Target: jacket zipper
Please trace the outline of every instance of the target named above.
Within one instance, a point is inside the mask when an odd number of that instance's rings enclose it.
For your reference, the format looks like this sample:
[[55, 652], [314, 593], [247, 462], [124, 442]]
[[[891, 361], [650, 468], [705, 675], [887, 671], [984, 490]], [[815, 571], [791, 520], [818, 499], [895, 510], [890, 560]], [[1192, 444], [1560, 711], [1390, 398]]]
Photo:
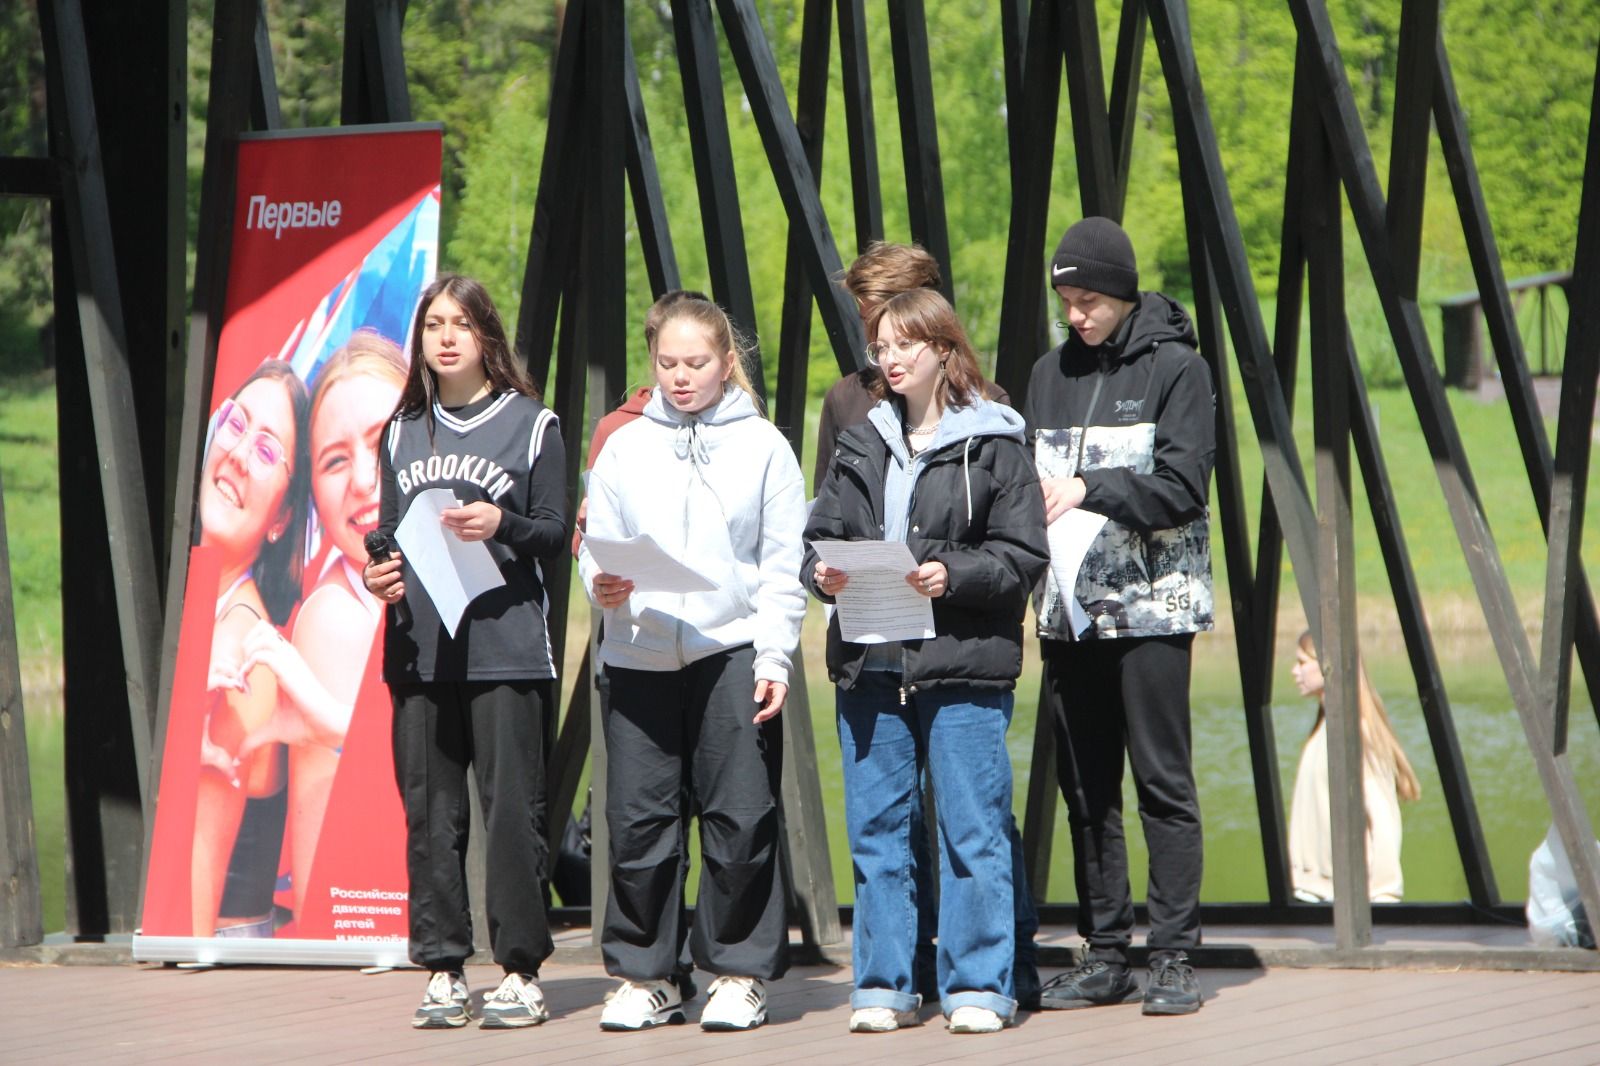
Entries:
[[[1103, 357], [1097, 360], [1098, 364], [1096, 379], [1083, 419], [1075, 461], [1073, 475], [1081, 478], [1083, 459], [1087, 435], [1097, 403], [1106, 378], [1108, 361]], [[1079, 639], [1068, 625], [1068, 639], [1075, 642]], [[1063, 594], [1069, 596], [1073, 595], [1073, 589], [1063, 590]]]

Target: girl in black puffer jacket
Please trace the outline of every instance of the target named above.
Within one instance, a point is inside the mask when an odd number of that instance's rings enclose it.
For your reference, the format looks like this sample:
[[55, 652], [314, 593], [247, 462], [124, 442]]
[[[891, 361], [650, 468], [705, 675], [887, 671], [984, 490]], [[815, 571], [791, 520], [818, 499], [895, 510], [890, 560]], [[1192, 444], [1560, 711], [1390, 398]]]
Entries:
[[934, 638], [862, 645], [842, 640], [838, 617], [829, 626], [827, 661], [835, 683], [845, 783], [847, 823], [857, 880], [852, 1031], [882, 1031], [909, 1022], [920, 1000], [912, 990], [915, 894], [910, 871], [916, 783], [924, 763], [931, 767], [941, 832], [938, 968], [941, 1006], [955, 1031], [984, 1033], [1002, 1028], [1014, 1014], [1012, 913], [1014, 887], [1009, 847], [1011, 772], [1004, 741], [1021, 661], [1022, 620], [1029, 594], [1049, 563], [1042, 498], [1017, 413], [984, 399], [982, 377], [964, 331], [950, 306], [933, 290], [915, 290], [885, 302], [869, 324], [869, 355], [882, 371], [873, 384], [879, 401], [866, 422], [843, 432], [806, 529], [807, 553], [801, 577], [818, 597], [831, 603], [849, 576], [820, 562], [813, 542], [837, 539], [903, 540], [920, 565], [905, 580], [933, 602]]

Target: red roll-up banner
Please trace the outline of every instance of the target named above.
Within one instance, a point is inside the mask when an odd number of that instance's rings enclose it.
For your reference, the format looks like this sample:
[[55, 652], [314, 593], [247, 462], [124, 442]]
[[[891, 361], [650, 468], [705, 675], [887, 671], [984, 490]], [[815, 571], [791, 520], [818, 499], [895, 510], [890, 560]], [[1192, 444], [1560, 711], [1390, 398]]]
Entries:
[[132, 943], [135, 958], [172, 961], [392, 965], [406, 962], [407, 919], [404, 820], [392, 769], [389, 699], [381, 678], [382, 608], [361, 587], [362, 538], [378, 521], [377, 449], [381, 430], [404, 385], [411, 322], [418, 297], [436, 273], [443, 131], [433, 124], [246, 135], [239, 143], [227, 287], [213, 385], [204, 407], [205, 426], [179, 642], [161, 757], [154, 832], [147, 864], [141, 930]]

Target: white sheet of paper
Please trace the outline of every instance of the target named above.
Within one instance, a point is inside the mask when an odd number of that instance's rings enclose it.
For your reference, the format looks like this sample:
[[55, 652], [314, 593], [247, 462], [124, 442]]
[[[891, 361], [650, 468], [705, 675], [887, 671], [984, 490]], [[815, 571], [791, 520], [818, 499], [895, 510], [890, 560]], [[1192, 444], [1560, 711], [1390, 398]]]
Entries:
[[585, 536], [584, 544], [603, 572], [632, 580], [636, 591], [655, 591], [673, 593], [712, 591], [718, 588], [714, 582], [669, 554], [648, 534], [641, 534], [625, 539], [613, 539]]
[[935, 637], [931, 599], [918, 593], [904, 578], [919, 565], [903, 542], [818, 540], [811, 544], [826, 565], [844, 571], [850, 579], [836, 597], [842, 640], [866, 644], [912, 639], [925, 639]]
[[461, 505], [448, 489], [434, 488], [417, 494], [396, 531], [395, 538], [414, 575], [433, 602], [446, 629], [453, 639], [466, 606], [483, 593], [506, 583], [485, 543], [462, 541], [444, 526], [440, 518], [441, 512]]
[[1075, 508], [1066, 512], [1046, 528], [1051, 557], [1050, 570], [1059, 590], [1067, 605], [1070, 625], [1074, 634], [1080, 634], [1091, 625], [1091, 620], [1074, 593], [1077, 577], [1087, 551], [1107, 521], [1105, 516], [1079, 508]]

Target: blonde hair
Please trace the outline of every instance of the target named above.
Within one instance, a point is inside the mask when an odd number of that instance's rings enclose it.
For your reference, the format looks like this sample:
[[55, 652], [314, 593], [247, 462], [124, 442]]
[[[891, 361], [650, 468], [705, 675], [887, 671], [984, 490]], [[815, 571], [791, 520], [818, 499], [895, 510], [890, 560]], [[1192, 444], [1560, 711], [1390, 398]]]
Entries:
[[364, 327], [352, 333], [341, 347], [330, 356], [318, 371], [311, 400], [310, 422], [314, 423], [323, 400], [332, 386], [343, 380], [360, 375], [388, 380], [403, 390], [407, 380], [408, 366], [400, 346], [375, 330]]
[[[1358, 658], [1358, 702], [1362, 743], [1366, 757], [1381, 769], [1392, 771], [1398, 798], [1407, 802], [1419, 800], [1421, 793], [1420, 783], [1401, 745], [1383, 704], [1371, 682], [1362, 659]], [[1298, 646], [1301, 651], [1320, 663], [1313, 636], [1309, 630], [1300, 635]], [[1319, 695], [1318, 723], [1322, 722], [1326, 712], [1323, 697]]]
[[726, 312], [702, 292], [691, 290], [672, 290], [660, 297], [647, 312], [644, 325], [645, 340], [653, 362], [660, 332], [673, 321], [687, 319], [700, 327], [709, 345], [721, 360], [732, 354], [731, 366], [727, 381], [745, 392], [760, 409], [761, 403], [743, 363], [750, 353], [750, 347], [738, 333]]

